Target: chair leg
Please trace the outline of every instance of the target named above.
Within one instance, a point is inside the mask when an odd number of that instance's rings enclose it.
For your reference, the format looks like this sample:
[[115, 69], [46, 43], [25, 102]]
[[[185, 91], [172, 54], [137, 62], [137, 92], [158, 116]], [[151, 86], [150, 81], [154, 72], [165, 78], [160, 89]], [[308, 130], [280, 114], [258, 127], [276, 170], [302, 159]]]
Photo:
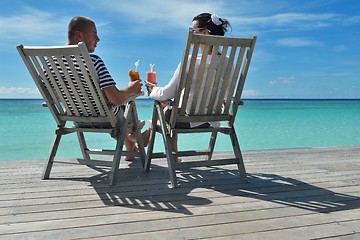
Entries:
[[214, 153], [214, 148], [217, 137], [217, 132], [212, 132], [211, 137], [209, 142], [208, 153], [209, 151], [208, 158], [207, 160], [211, 160], [212, 159], [213, 151]]
[[151, 162], [152, 158], [154, 145], [156, 132], [158, 115], [157, 114], [156, 106], [154, 104], [154, 107], [152, 119], [152, 124], [150, 137], [147, 151], [147, 155], [144, 168], [144, 171], [148, 172], [150, 169]]
[[120, 163], [125, 136], [126, 132], [127, 131], [123, 130], [118, 137], [114, 154], [111, 168], [109, 176], [109, 184], [110, 186], [115, 185], [116, 181], [117, 174]]
[[170, 134], [166, 126], [166, 123], [164, 113], [162, 108], [160, 105], [156, 105], [156, 107], [158, 114], [160, 122], [162, 136], [163, 138], [167, 160], [169, 171], [171, 186], [174, 188], [178, 187], [178, 186], [174, 164], [174, 160], [170, 141]]
[[45, 165], [41, 179], [49, 179], [50, 174], [51, 170], [58, 147], [62, 136], [62, 131], [61, 129], [57, 129], [55, 132], [55, 133], [51, 146], [50, 145], [50, 150], [47, 161]]
[[131, 110], [132, 120], [134, 124], [137, 134], [136, 133], [138, 147], [140, 155], [140, 156], [142, 163], [143, 168], [145, 164], [146, 156], [143, 140], [141, 134], [141, 129], [139, 129], [138, 118], [135, 102], [131, 102]]
[[127, 104], [126, 107], [124, 115], [125, 120], [123, 126], [125, 126], [121, 128], [120, 133], [117, 137], [117, 141], [110, 172], [109, 177], [109, 185], [115, 185], [116, 181], [117, 174], [121, 159], [123, 146], [127, 131], [126, 132], [126, 127], [127, 125], [128, 126], [130, 114], [131, 114], [131, 104]]
[[234, 127], [232, 127], [229, 135], [232, 143], [235, 156], [238, 161], [238, 163], [237, 163], [240, 176], [240, 179], [243, 181], [248, 181], [246, 174], [245, 166], [243, 160], [242, 154], [241, 152], [239, 143], [237, 137]]
[[168, 166], [169, 170], [170, 179], [172, 188], [177, 188], [178, 186], [178, 185], [175, 168], [174, 165], [174, 160], [172, 152], [172, 150], [170, 142], [170, 134], [165, 134], [167, 133], [162, 132], [164, 143], [167, 159]]
[[88, 149], [87, 146], [85, 139], [84, 134], [83, 132], [77, 132], [77, 135], [78, 139], [82, 154], [84, 159], [89, 160], [90, 160], [90, 155], [85, 151]]

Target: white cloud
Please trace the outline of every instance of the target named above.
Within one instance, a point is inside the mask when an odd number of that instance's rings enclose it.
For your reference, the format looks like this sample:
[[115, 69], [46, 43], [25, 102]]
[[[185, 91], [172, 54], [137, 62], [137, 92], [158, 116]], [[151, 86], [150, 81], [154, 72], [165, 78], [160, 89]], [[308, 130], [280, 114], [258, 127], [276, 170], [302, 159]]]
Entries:
[[270, 81], [269, 82], [270, 87], [271, 86], [276, 84], [278, 82], [276, 80], [272, 80]]
[[257, 90], [250, 89], [248, 90], [244, 90], [242, 96], [245, 97], [256, 97], [260, 95], [259, 91]]
[[259, 27], [266, 28], [270, 27], [272, 30], [281, 28], [286, 29], [297, 29], [295, 30], [304, 29], [311, 29], [329, 27], [333, 25], [338, 16], [334, 14], [318, 14], [296, 13], [281, 13], [283, 14], [278, 14], [270, 16], [252, 17], [242, 17], [236, 18], [236, 23], [251, 26], [255, 25]]
[[[291, 29], [306, 29], [306, 30], [333, 26], [339, 17], [337, 14], [319, 13], [320, 14], [286, 12], [286, 6], [272, 6], [277, 4], [272, 3], [270, 4], [266, 1], [257, 1], [250, 4], [246, 2], [242, 3], [240, 10], [237, 4], [232, 4], [227, 1], [203, 1], [199, 2], [190, 0], [176, 1], [178, 0], [155, 0], [151, 1], [145, 0], [133, 0], [130, 4], [126, 1], [102, 0], [104, 1], [90, 0], [85, 2], [78, 0], [79, 3], [86, 4], [88, 8], [113, 14], [113, 18], [120, 20], [123, 22], [128, 22], [130, 28], [135, 25], [134, 31], [138, 31], [145, 28], [146, 31], [157, 32], [169, 31], [175, 29], [184, 29], [191, 21], [192, 17], [201, 12], [213, 12], [230, 20], [231, 24], [238, 27], [233, 28], [234, 32], [240, 31], [253, 34], [263, 30], [270, 31], [285, 31]], [[284, 13], [271, 15], [272, 12], [280, 10], [278, 8], [283, 9]]]
[[13, 87], [2, 87], [4, 86], [0, 87], [0, 98], [37, 98], [41, 97], [41, 96], [37, 88], [31, 88]]
[[296, 47], [313, 46], [322, 46], [322, 43], [315, 41], [303, 38], [297, 38], [293, 37], [295, 38], [284, 38], [277, 41], [277, 44], [283, 46], [292, 47]]
[[334, 47], [335, 52], [343, 52], [347, 50], [348, 49], [347, 46], [343, 45], [339, 45]]
[[294, 76], [287, 76], [285, 77], [279, 77], [275, 80], [273, 80], [269, 81], [269, 85], [272, 86], [277, 84], [278, 83], [279, 83], [290, 86], [290, 85], [294, 84], [293, 83], [296, 79], [296, 77]]
[[291, 24], [295, 24], [298, 26], [304, 24], [308, 25], [309, 21], [313, 23], [311, 27], [320, 27], [329, 26], [329, 20], [333, 20], [337, 16], [334, 14], [316, 14], [296, 13], [286, 13], [282, 14], [277, 14], [266, 20], [269, 21], [269, 20], [277, 25], [285, 25], [289, 26], [289, 24], [292, 28]]
[[345, 19], [344, 24], [347, 25], [359, 24], [360, 22], [360, 16], [351, 16], [353, 17], [349, 17], [348, 19]]
[[134, 25], [134, 31], [139, 31], [139, 28], [143, 28], [146, 27], [146, 31], [155, 32], [167, 30], [168, 31], [174, 28], [184, 28], [190, 25], [193, 16], [194, 16], [200, 12], [212, 12], [216, 9], [217, 13], [226, 12], [223, 5], [222, 1], [207, 1], [197, 2], [189, 0], [178, 1], [176, 0], [155, 0], [151, 1], [145, 0], [135, 0], [130, 3], [127, 1], [120, 1], [104, 0], [100, 1], [94, 0], [88, 0], [85, 4], [90, 8], [99, 11], [103, 11], [114, 14], [113, 17], [124, 22], [128, 22], [130, 28]]
[[47, 11], [42, 11], [34, 8], [28, 7], [24, 7], [19, 10], [19, 14], [11, 16], [4, 15], [0, 16], [0, 40], [3, 41], [21, 40], [26, 41], [40, 40], [44, 40], [54, 42], [64, 42], [66, 39], [66, 30], [69, 19], [63, 17], [59, 17]]
[[296, 78], [294, 77], [296, 76], [288, 76], [286, 77], [280, 77], [278, 78], [283, 84], [290, 85], [294, 82]]

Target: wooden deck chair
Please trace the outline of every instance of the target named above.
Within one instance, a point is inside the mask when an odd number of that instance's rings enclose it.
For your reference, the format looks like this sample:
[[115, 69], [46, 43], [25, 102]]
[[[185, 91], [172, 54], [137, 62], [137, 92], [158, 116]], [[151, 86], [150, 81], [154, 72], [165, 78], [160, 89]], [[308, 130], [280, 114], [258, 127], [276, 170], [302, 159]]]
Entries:
[[[111, 106], [105, 97], [99, 85], [99, 79], [90, 56], [84, 43], [76, 45], [53, 47], [27, 47], [20, 45], [16, 47], [50, 111], [56, 122], [57, 127], [43, 173], [42, 179], [48, 179], [53, 165], [58, 147], [62, 136], [71, 133], [76, 133], [78, 138], [79, 143], [83, 158], [78, 160], [78, 163], [93, 166], [104, 166], [111, 167], [109, 175], [109, 181], [110, 185], [115, 184], [117, 173], [119, 167], [121, 156], [139, 156], [144, 163], [146, 157], [143, 143], [141, 139], [135, 102], [131, 100], [126, 103], [124, 116], [125, 120], [121, 123], [117, 121]], [[97, 149], [88, 149], [83, 132], [107, 133], [116, 139], [116, 146], [114, 150]], [[127, 152], [122, 150], [127, 131], [129, 124], [133, 124], [133, 129], [137, 130], [137, 136], [139, 152]], [[97, 154], [102, 155], [113, 155], [112, 161], [104, 159], [96, 160], [90, 157]], [[70, 122], [75, 124], [66, 124]], [[132, 123], [129, 122], [131, 117]]]
[[[241, 180], [247, 180], [246, 172], [234, 125], [238, 107], [244, 103], [240, 100], [256, 41], [256, 37], [248, 38], [240, 38], [195, 34], [189, 31], [183, 54], [180, 72], [180, 80], [175, 97], [172, 102], [170, 121], [166, 123], [163, 108], [164, 102], [155, 101], [152, 122], [152, 131], [149, 144], [145, 170], [149, 171], [152, 158], [167, 158], [168, 166], [172, 187], [177, 187], [176, 170], [183, 168], [237, 164]], [[179, 163], [174, 163], [172, 150], [169, 137], [175, 134], [189, 134], [210, 132], [211, 136], [207, 150], [201, 151], [178, 151], [178, 157], [203, 155], [207, 156], [206, 160], [183, 161]], [[218, 132], [230, 136], [235, 158], [227, 159], [212, 159]], [[192, 122], [216, 122], [221, 124], [217, 127], [212, 126], [205, 128], [178, 128], [175, 123], [189, 123]], [[153, 149], [156, 132], [161, 132], [165, 148], [165, 154], [160, 152], [154, 154]]]

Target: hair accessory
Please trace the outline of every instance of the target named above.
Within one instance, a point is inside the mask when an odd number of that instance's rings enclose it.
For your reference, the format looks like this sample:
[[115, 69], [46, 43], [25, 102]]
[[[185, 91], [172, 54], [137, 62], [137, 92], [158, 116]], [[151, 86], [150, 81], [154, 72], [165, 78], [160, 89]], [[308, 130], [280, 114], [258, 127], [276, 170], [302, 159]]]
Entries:
[[212, 21], [215, 25], [220, 26], [222, 23], [220, 19], [216, 14], [212, 14], [211, 17]]

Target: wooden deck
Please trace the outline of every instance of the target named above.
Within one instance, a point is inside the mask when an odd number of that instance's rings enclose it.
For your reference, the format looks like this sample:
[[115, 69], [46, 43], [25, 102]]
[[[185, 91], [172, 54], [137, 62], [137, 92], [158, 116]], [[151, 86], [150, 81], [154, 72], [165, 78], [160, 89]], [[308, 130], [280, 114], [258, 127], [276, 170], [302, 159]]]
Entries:
[[151, 171], [147, 174], [142, 171], [139, 160], [129, 163], [122, 161], [117, 186], [111, 187], [107, 186], [106, 177], [107, 169], [94, 169], [84, 166], [65, 164], [55, 164], [49, 180], [40, 180], [44, 161], [0, 161], [0, 239], [157, 239], [326, 239], [360, 239], [360, 145], [351, 147], [338, 147], [248, 151], [243, 152], [250, 183], [241, 183], [235, 166], [192, 169], [179, 172], [181, 186], [177, 189], [168, 189], [168, 173], [163, 160], [155, 160]]

